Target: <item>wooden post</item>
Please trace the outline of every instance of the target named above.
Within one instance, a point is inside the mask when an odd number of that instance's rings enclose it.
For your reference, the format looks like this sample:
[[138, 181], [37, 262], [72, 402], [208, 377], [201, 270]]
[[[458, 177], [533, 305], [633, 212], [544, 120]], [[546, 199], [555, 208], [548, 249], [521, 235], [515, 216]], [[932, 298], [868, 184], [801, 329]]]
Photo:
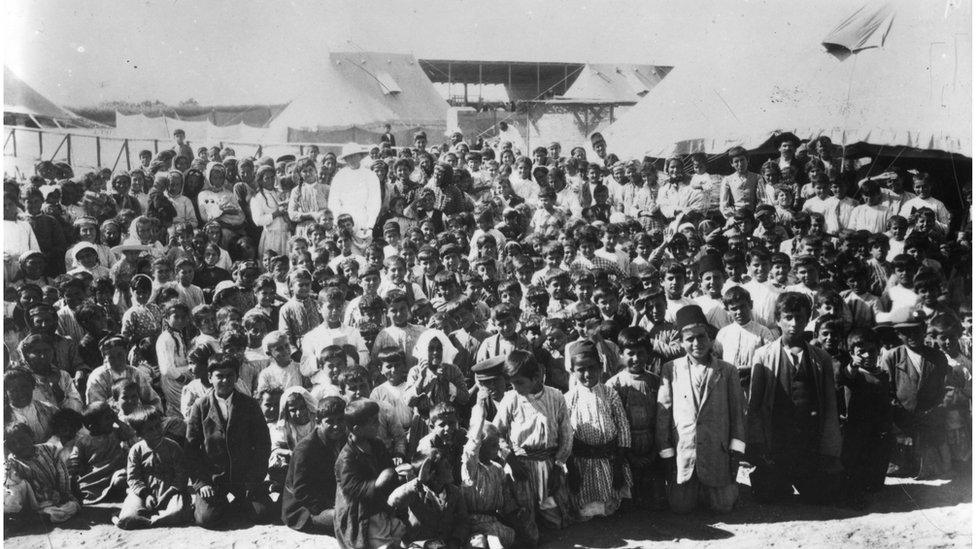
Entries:
[[37, 134], [39, 142], [39, 156], [42, 157], [43, 155], [43, 132], [39, 129]]
[[157, 154], [158, 154], [159, 150], [159, 144], [158, 139], [154, 139], [154, 153]]
[[536, 98], [537, 96], [537, 99], [541, 92], [541, 81], [540, 64], [538, 63], [536, 64], [537, 74], [537, 83]]
[[131, 162], [130, 157], [129, 140], [125, 138], [124, 145], [124, 146], [126, 154], [126, 160], [127, 170], [131, 170]]
[[448, 66], [448, 102], [450, 103], [451, 99], [452, 73], [452, 65], [449, 61]]
[[72, 152], [71, 147], [71, 133], [67, 134], [66, 133], [67, 153], [67, 162], [69, 165], [72, 164], [71, 153]]
[[100, 168], [101, 166], [101, 150], [100, 137], [96, 136], [95, 140], [96, 148], [96, 166]]

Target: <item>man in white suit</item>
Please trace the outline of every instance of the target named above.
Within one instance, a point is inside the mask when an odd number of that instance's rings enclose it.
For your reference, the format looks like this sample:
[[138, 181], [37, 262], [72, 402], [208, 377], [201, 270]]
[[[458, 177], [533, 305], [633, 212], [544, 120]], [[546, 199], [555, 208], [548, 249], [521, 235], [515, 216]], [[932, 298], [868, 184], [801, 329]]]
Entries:
[[659, 409], [656, 434], [660, 457], [671, 461], [669, 504], [675, 513], [691, 512], [703, 500], [711, 511], [723, 513], [731, 511], [738, 497], [736, 478], [740, 458], [745, 451], [746, 428], [743, 396], [735, 366], [714, 357], [707, 319], [698, 305], [688, 305], [676, 311], [676, 322], [685, 356], [665, 364], [662, 369], [658, 401]]

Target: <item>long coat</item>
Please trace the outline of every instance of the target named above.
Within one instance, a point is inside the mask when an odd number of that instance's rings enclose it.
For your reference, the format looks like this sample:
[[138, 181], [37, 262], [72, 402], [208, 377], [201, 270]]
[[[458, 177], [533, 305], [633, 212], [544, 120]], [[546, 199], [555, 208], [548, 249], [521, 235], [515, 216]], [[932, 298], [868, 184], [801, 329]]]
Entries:
[[[749, 438], [747, 442], [751, 449], [758, 452], [770, 450], [777, 434], [773, 432], [772, 423], [775, 389], [781, 367], [783, 348], [782, 337], [754, 351], [748, 407], [748, 416]], [[812, 364], [815, 378], [819, 381], [815, 387], [819, 405], [818, 416], [820, 420], [820, 455], [832, 457], [840, 457], [842, 444], [837, 408], [833, 361], [832, 357], [820, 348], [807, 345], [804, 352]]]
[[317, 430], [312, 435], [304, 438], [295, 447], [289, 465], [282, 497], [282, 519], [288, 527], [298, 530], [304, 530], [309, 523], [311, 516], [316, 515], [327, 509], [334, 508], [336, 496], [336, 485], [335, 462], [341, 449], [345, 443], [345, 438], [335, 441], [322, 439]]
[[229, 420], [222, 417], [212, 388], [204, 398], [198, 399], [192, 407], [187, 425], [187, 445], [185, 450], [189, 475], [195, 491], [208, 484], [219, 490], [234, 492], [259, 486], [266, 476], [271, 449], [269, 432], [259, 405], [254, 399], [236, 391], [231, 398], [231, 411]]
[[731, 451], [744, 452], [746, 429], [743, 398], [736, 368], [730, 364], [713, 357], [705, 372], [704, 390], [700, 398], [693, 386], [689, 357], [684, 357], [667, 363], [662, 367], [660, 387], [658, 393], [658, 408], [656, 438], [662, 457], [667, 457], [668, 449], [673, 449], [676, 459], [678, 483], [688, 482], [694, 472], [702, 484], [712, 487], [727, 486], [735, 481], [730, 470]]

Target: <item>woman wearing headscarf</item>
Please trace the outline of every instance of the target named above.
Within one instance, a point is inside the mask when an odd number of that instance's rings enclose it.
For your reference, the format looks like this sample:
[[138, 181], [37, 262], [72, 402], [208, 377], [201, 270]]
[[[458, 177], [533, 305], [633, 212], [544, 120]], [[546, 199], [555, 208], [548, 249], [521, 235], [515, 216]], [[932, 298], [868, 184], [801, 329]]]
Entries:
[[261, 230], [258, 249], [261, 258], [267, 250], [271, 250], [280, 255], [287, 255], [290, 232], [290, 224], [288, 214], [288, 197], [275, 188], [276, 171], [272, 166], [263, 165], [257, 170], [255, 178], [259, 189], [250, 199], [250, 209], [254, 222]]
[[201, 217], [203, 222], [215, 221], [221, 226], [225, 241], [230, 241], [234, 235], [240, 231], [245, 221], [245, 217], [235, 195], [231, 190], [232, 184], [228, 184], [226, 177], [226, 169], [221, 163], [212, 162], [207, 165], [204, 189], [199, 193], [197, 201]]

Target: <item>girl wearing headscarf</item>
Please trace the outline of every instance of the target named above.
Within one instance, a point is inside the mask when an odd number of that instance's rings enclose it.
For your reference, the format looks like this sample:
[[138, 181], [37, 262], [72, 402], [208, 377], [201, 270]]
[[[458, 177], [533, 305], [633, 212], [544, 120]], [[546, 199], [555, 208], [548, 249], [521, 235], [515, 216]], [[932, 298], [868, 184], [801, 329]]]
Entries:
[[328, 196], [321, 186], [316, 184], [317, 176], [314, 161], [309, 157], [301, 157], [296, 163], [293, 174], [296, 184], [289, 198], [287, 208], [288, 217], [296, 224], [295, 236], [308, 237], [309, 228], [317, 223], [321, 212], [328, 208]]
[[257, 171], [255, 178], [260, 189], [250, 198], [250, 208], [254, 223], [262, 229], [258, 248], [259, 256], [263, 257], [265, 252], [269, 250], [273, 251], [280, 255], [287, 255], [288, 249], [288, 240], [290, 236], [290, 224], [288, 214], [288, 196], [275, 189], [275, 171], [273, 167], [262, 165]]
[[284, 390], [280, 399], [279, 426], [284, 434], [284, 441], [290, 454], [301, 440], [313, 433], [315, 429], [315, 424], [313, 420], [317, 411], [317, 404], [309, 391], [299, 386], [293, 386]]
[[179, 170], [171, 170], [169, 173], [169, 185], [166, 192], [166, 196], [172, 204], [176, 212], [173, 223], [186, 223], [196, 228], [199, 223], [193, 202], [186, 196], [183, 195], [184, 181], [184, 176]]
[[97, 222], [94, 218], [88, 217], [83, 217], [75, 220], [74, 227], [77, 232], [77, 242], [66, 251], [65, 256], [65, 265], [67, 272], [78, 266], [76, 262], [75, 256], [79, 248], [85, 245], [91, 245], [95, 247], [101, 265], [109, 268], [114, 265], [118, 258], [109, 247], [98, 242], [99, 231]]
[[465, 406], [470, 398], [464, 374], [453, 364], [458, 352], [446, 334], [442, 330], [428, 329], [420, 335], [413, 350], [413, 355], [417, 362], [409, 371], [407, 379], [407, 398], [416, 411], [408, 436], [408, 454], [428, 432], [427, 419], [430, 410], [436, 405], [442, 402], [458, 406]]

